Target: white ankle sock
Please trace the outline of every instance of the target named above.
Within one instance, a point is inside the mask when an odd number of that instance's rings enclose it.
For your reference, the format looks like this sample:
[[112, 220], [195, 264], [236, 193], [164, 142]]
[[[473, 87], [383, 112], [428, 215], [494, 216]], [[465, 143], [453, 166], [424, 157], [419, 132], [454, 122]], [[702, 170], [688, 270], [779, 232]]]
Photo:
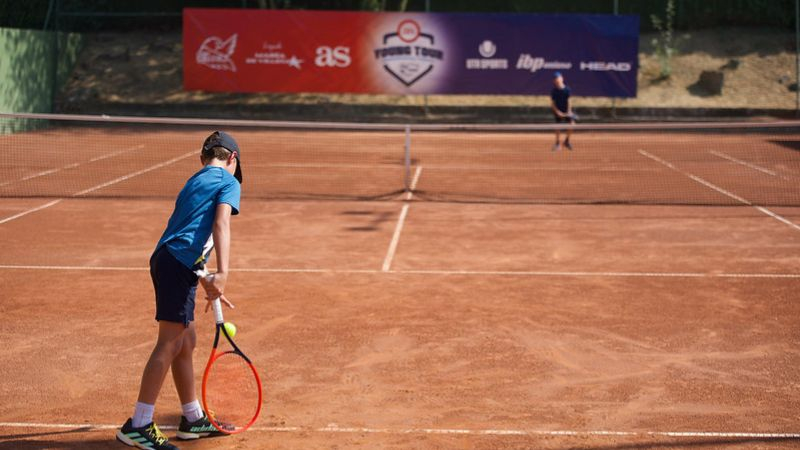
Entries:
[[135, 406], [135, 410], [132, 419], [132, 426], [135, 428], [140, 428], [152, 422], [154, 413], [154, 405], [145, 403], [137, 402]]
[[183, 415], [189, 422], [193, 422], [203, 417], [204, 414], [201, 406], [198, 400], [193, 400], [195, 401], [182, 405], [182, 409]]

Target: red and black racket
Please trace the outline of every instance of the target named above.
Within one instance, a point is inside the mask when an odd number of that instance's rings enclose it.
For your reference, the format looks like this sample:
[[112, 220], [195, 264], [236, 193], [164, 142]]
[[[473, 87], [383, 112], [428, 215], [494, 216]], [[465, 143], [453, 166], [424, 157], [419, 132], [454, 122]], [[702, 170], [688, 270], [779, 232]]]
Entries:
[[[230, 434], [241, 433], [254, 424], [260, 414], [262, 403], [262, 387], [259, 375], [251, 361], [240, 349], [224, 327], [224, 321], [220, 299], [215, 299], [212, 303], [216, 325], [213, 347], [202, 380], [202, 399], [204, 408], [213, 426], [223, 433]], [[223, 335], [228, 345], [223, 347], [219, 344]], [[197, 273], [201, 276], [208, 275]]]

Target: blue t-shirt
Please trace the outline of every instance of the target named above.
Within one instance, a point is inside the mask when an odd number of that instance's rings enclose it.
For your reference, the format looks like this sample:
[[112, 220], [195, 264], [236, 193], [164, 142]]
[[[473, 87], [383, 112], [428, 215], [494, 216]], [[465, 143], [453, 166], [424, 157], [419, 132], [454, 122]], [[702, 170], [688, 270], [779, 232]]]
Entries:
[[551, 97], [557, 109], [563, 113], [566, 113], [568, 108], [568, 100], [570, 96], [571, 90], [567, 85], [563, 89], [559, 89], [554, 87], [551, 91]]
[[157, 245], [156, 250], [164, 244], [175, 258], [190, 269], [199, 263], [204, 263], [209, 254], [203, 254], [203, 248], [211, 235], [217, 204], [224, 203], [231, 205], [233, 216], [239, 212], [241, 189], [240, 183], [222, 167], [206, 166], [188, 180], [178, 196], [175, 204], [175, 208], [169, 220], [167, 227]]

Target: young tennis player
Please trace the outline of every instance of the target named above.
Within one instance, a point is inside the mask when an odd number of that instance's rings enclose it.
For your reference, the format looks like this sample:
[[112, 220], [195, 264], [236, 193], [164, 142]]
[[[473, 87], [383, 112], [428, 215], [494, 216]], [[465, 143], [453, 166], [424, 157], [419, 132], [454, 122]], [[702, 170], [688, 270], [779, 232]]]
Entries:
[[[572, 91], [564, 82], [563, 75], [559, 72], [555, 72], [553, 81], [554, 86], [551, 92], [551, 107], [554, 117], [556, 123], [569, 123], [574, 124], [574, 117], [572, 112], [570, 96]], [[571, 129], [566, 129], [566, 138], [563, 145], [569, 150], [573, 150], [570, 141], [571, 133]], [[560, 130], [555, 130], [556, 141], [551, 151], [556, 151], [560, 150]]]
[[[154, 406], [167, 373], [170, 369], [182, 404], [182, 415], [177, 434], [178, 439], [192, 439], [223, 434], [213, 427], [198, 400], [195, 392], [193, 362], [193, 352], [196, 342], [194, 315], [196, 287], [200, 281], [209, 301], [218, 298], [229, 307], [234, 307], [224, 295], [229, 267], [230, 233], [230, 217], [239, 211], [242, 178], [239, 147], [233, 138], [225, 132], [218, 131], [211, 134], [203, 144], [200, 157], [203, 167], [187, 181], [177, 198], [174, 210], [150, 260], [150, 272], [155, 291], [156, 303], [156, 318], [159, 328], [157, 341], [143, 372], [138, 398], [133, 414], [116, 434], [117, 439], [125, 444], [143, 449], [176, 450], [153, 421]], [[194, 271], [203, 268], [211, 251], [207, 244], [213, 238], [218, 272], [208, 279], [199, 279]]]

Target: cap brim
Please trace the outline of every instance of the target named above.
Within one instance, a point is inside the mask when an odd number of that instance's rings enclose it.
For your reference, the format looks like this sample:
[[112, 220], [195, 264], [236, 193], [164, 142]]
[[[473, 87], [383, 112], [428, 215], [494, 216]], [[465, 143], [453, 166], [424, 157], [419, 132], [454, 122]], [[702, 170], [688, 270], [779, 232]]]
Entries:
[[241, 162], [238, 156], [236, 158], [237, 162], [237, 166], [235, 170], [234, 177], [238, 180], [241, 185], [242, 181], [242, 177]]

